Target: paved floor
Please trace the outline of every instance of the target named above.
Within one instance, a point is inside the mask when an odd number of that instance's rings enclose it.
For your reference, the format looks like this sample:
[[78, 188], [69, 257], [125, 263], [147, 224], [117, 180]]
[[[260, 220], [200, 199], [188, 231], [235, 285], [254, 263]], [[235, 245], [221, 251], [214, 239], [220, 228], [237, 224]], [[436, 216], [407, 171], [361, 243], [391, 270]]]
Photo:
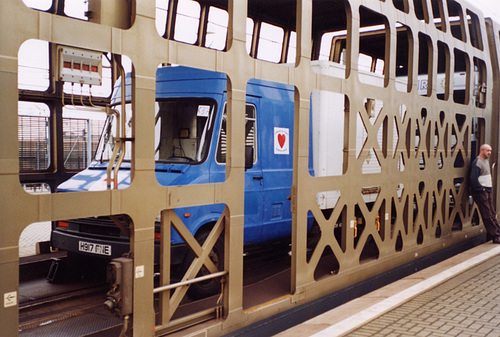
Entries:
[[448, 337], [453, 336], [500, 336], [500, 246], [489, 242], [465, 252], [345, 304], [277, 335], [283, 337], [313, 336], [320, 337], [347, 336], [351, 337], [378, 336], [444, 336]]
[[496, 256], [490, 260], [457, 276], [450, 280], [422, 294], [393, 310], [374, 320], [349, 334], [348, 336], [433, 336], [476, 336], [480, 337], [491, 336], [500, 337], [500, 256]]

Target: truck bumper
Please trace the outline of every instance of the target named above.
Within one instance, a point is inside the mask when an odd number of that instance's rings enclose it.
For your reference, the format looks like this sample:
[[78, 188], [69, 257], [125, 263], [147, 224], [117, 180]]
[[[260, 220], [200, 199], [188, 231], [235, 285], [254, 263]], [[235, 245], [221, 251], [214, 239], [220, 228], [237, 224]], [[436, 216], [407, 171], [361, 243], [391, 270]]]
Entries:
[[[106, 240], [90, 237], [85, 237], [77, 236], [61, 230], [52, 231], [51, 240], [51, 246], [55, 248], [79, 255], [96, 257], [106, 259], [111, 259], [120, 257], [130, 252], [130, 244], [128, 240]], [[187, 245], [183, 244], [171, 245], [171, 265], [177, 265], [182, 263], [188, 251]], [[155, 264], [159, 264], [160, 250], [160, 243], [155, 241]]]

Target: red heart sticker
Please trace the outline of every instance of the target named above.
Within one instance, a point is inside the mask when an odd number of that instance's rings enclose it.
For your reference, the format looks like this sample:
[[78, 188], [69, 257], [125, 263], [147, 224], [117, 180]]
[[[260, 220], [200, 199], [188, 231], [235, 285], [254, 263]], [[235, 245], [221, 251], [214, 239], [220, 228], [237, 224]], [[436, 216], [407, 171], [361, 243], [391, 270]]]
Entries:
[[285, 134], [278, 134], [278, 137], [277, 135], [278, 142], [281, 148], [283, 148], [284, 144], [285, 144], [286, 136]]

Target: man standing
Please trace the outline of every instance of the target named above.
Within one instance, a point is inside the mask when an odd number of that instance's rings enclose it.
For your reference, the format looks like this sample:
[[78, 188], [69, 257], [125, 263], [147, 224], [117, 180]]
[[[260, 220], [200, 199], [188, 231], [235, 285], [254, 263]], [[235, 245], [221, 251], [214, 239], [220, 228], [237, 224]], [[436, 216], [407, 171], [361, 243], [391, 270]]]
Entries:
[[477, 158], [472, 162], [471, 166], [470, 179], [472, 196], [480, 211], [487, 232], [493, 239], [493, 243], [500, 243], [500, 226], [497, 221], [491, 195], [492, 187], [492, 180], [488, 158], [491, 156], [492, 150], [491, 146], [487, 144], [483, 144], [480, 148], [480, 152]]

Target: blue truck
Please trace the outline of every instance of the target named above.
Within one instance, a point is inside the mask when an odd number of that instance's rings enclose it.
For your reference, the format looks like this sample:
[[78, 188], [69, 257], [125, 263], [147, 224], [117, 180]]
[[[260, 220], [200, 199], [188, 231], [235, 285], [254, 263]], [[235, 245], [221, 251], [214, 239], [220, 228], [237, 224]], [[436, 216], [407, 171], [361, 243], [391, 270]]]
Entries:
[[[225, 74], [180, 66], [158, 68], [156, 79], [155, 173], [158, 183], [163, 186], [198, 184], [223, 182], [225, 178], [226, 148], [226, 121], [227, 79]], [[290, 240], [291, 228], [291, 193], [293, 156], [294, 94], [293, 86], [253, 79], [248, 82], [246, 90], [245, 157], [244, 242], [246, 246], [281, 240]], [[110, 217], [97, 217], [54, 222], [51, 238], [52, 247], [67, 251], [70, 255], [99, 257], [109, 259], [119, 257], [130, 251], [127, 231], [131, 220], [125, 215]], [[120, 116], [125, 119], [125, 136], [131, 136], [130, 84], [126, 84], [126, 90], [121, 90], [122, 83], [118, 81], [110, 104], [120, 114], [109, 114], [94, 161], [89, 167], [58, 186], [57, 193], [102, 190], [109, 185], [113, 188], [127, 188], [130, 184], [130, 148], [126, 149], [124, 159], [113, 184], [108, 180], [107, 169], [109, 160], [113, 157], [117, 132], [116, 125]], [[195, 237], [201, 242], [225, 209], [223, 203], [175, 209], [176, 213]], [[189, 255], [189, 249], [177, 233], [172, 231], [172, 265], [182, 266]], [[215, 290], [200, 289], [199, 297], [208, 295]], [[121, 92], [126, 94], [126, 104], [121, 103]], [[215, 245], [215, 250], [223, 250], [223, 245]], [[159, 253], [159, 240], [155, 248]], [[156, 229], [159, 235], [159, 221]]]

